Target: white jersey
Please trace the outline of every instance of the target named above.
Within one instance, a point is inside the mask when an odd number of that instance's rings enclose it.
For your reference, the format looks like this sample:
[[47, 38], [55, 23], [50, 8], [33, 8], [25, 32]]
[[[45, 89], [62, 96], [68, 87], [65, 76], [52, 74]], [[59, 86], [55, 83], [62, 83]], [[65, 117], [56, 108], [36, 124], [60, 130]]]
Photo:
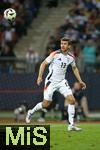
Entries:
[[62, 50], [58, 50], [58, 51], [53, 52], [45, 59], [47, 63], [50, 63], [49, 68], [49, 72], [46, 78], [46, 80], [48, 80], [52, 82], [60, 82], [65, 79], [65, 76], [68, 65], [72, 64], [70, 65], [75, 66], [75, 61], [74, 56], [70, 53], [64, 54], [60, 51]]

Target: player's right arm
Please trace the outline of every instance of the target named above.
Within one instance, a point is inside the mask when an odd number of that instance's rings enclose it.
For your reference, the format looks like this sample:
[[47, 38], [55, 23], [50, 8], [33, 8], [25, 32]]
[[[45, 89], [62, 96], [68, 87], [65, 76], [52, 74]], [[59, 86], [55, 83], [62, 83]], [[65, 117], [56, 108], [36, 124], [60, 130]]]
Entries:
[[41, 63], [38, 76], [37, 81], [37, 83], [39, 86], [42, 81], [42, 77], [47, 64], [49, 64], [45, 61], [47, 60], [45, 60]]
[[44, 72], [47, 65], [48, 64], [52, 62], [55, 54], [55, 52], [53, 52], [41, 63], [40, 67], [37, 81], [37, 83], [39, 86], [42, 81], [42, 77]]

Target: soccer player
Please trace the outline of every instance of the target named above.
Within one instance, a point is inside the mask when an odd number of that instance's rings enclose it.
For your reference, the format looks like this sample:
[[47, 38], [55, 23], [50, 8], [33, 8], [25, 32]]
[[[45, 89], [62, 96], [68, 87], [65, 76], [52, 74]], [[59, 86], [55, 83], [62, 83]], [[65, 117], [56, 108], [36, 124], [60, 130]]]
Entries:
[[69, 122], [68, 131], [78, 131], [82, 129], [77, 127], [76, 127], [74, 123], [75, 105], [75, 99], [72, 93], [72, 91], [69, 85], [68, 86], [68, 82], [65, 78], [66, 71], [69, 64], [70, 65], [71, 63], [72, 69], [76, 77], [82, 88], [83, 89], [87, 88], [86, 87], [86, 84], [83, 82], [81, 78], [77, 67], [76, 66], [74, 56], [70, 53], [69, 52], [71, 46], [71, 42], [69, 38], [63, 37], [61, 40], [61, 48], [58, 50], [53, 52], [42, 62], [40, 66], [39, 73], [37, 81], [37, 83], [39, 86], [42, 81], [42, 77], [46, 67], [46, 65], [50, 64], [49, 67], [49, 72], [45, 80], [44, 95], [44, 99], [43, 101], [38, 103], [34, 108], [28, 111], [26, 118], [26, 123], [30, 123], [32, 116], [35, 112], [41, 109], [45, 109], [49, 106], [51, 101], [52, 101], [52, 98], [54, 91], [58, 91], [62, 94], [63, 94], [68, 103], [68, 113], [69, 119], [68, 117]]

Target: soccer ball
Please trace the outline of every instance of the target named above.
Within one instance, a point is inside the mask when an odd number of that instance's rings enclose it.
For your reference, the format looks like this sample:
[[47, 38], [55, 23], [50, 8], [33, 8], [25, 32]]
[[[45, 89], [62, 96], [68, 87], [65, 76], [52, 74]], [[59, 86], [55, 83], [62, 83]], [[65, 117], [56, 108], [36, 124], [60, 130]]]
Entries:
[[9, 8], [5, 10], [4, 13], [4, 18], [8, 20], [9, 21], [14, 21], [16, 17], [16, 11], [14, 9], [10, 8]]

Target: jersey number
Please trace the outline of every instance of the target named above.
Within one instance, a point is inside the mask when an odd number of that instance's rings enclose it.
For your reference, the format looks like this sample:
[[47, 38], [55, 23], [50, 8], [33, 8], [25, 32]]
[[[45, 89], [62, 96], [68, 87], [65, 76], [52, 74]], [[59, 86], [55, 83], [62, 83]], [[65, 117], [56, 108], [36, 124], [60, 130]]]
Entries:
[[66, 63], [61, 62], [61, 68], [65, 68], [66, 67]]

